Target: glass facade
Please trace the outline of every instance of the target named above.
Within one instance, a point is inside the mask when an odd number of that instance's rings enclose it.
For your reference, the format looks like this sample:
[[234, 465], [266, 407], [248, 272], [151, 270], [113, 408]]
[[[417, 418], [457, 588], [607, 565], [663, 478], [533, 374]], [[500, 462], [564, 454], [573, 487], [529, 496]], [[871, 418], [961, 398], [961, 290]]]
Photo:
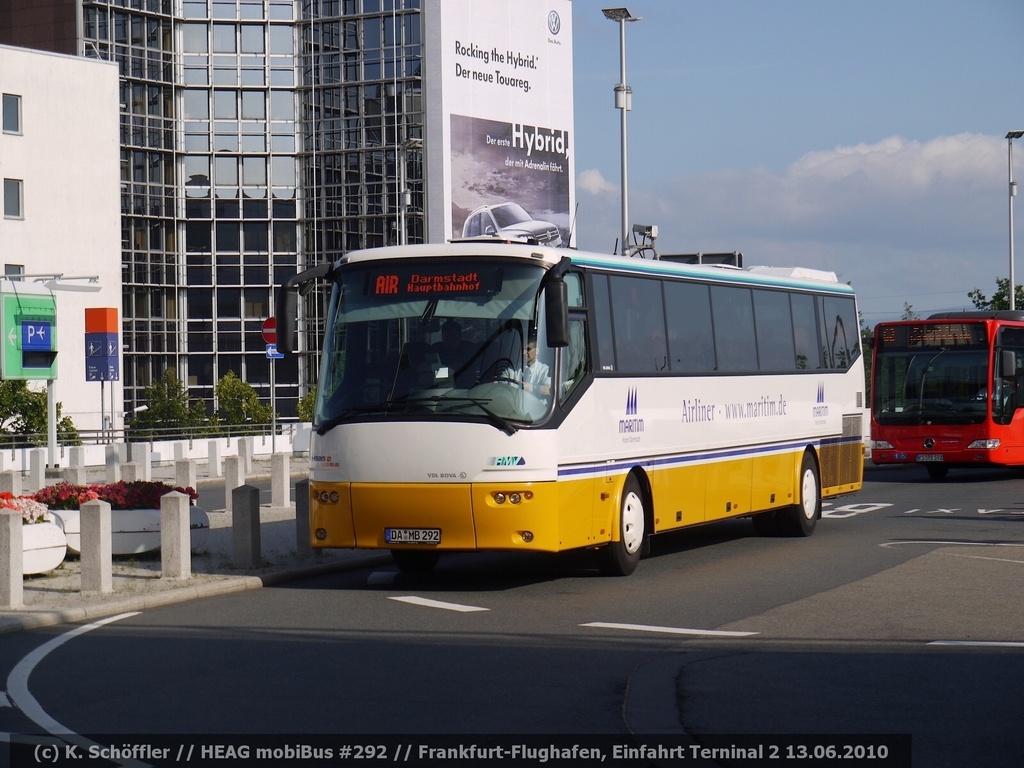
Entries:
[[143, 404], [146, 388], [170, 368], [213, 410], [215, 383], [231, 370], [269, 400], [272, 363], [278, 412], [292, 417], [297, 399], [316, 378], [316, 358], [321, 342], [321, 300], [308, 301], [304, 353], [270, 361], [261, 332], [264, 320], [274, 314], [274, 289], [295, 272], [357, 248], [424, 240], [420, 0], [88, 0], [83, 3], [83, 54], [118, 62], [121, 76], [121, 155], [125, 411]]

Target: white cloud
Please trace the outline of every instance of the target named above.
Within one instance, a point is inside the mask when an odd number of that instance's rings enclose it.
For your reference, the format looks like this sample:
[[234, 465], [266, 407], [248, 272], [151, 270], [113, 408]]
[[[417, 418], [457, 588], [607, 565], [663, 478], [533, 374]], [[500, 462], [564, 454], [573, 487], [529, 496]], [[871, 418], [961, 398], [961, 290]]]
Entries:
[[618, 191], [619, 187], [605, 179], [599, 170], [595, 169], [583, 170], [578, 174], [576, 183], [578, 191], [586, 192], [592, 195], [601, 195]]
[[[1008, 242], [1006, 142], [999, 137], [960, 133], [921, 142], [894, 136], [877, 142], [808, 153], [777, 174], [762, 168], [745, 171], [728, 170], [690, 177], [664, 178], [654, 186], [630, 182], [630, 217], [635, 222], [659, 224], [661, 235], [657, 246], [662, 253], [742, 250], [748, 263], [793, 264], [834, 270], [860, 293], [865, 312], [900, 316], [905, 301], [921, 311], [968, 305], [967, 292], [975, 286], [991, 294], [997, 275], [1006, 275]], [[617, 195], [582, 201], [578, 228], [581, 247], [607, 251], [618, 229]], [[579, 175], [576, 187], [594, 195], [616, 189], [595, 170]]]

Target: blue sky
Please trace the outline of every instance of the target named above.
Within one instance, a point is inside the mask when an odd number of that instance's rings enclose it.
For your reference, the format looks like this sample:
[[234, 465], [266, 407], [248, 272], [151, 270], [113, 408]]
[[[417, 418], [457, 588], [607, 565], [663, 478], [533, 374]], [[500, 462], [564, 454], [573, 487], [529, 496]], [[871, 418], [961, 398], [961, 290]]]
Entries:
[[[1019, 0], [887, 0], [832, 1], [808, 0], [631, 0], [623, 5], [643, 20], [627, 24], [627, 81], [634, 93], [628, 120], [630, 222], [659, 225], [659, 253], [742, 251], [746, 265], [799, 266], [831, 270], [856, 289], [866, 324], [900, 317], [908, 303], [919, 316], [938, 310], [973, 308], [966, 293], [976, 287], [989, 296], [1009, 270], [1008, 130], [1024, 130], [1024, 3]], [[619, 78], [619, 27], [600, 11], [619, 4], [598, 0], [573, 0], [575, 139], [578, 247], [609, 252], [619, 232], [620, 125], [612, 91]], [[1024, 284], [1024, 193], [1015, 199], [1015, 282]], [[1014, 141], [1014, 177], [1024, 189], [1024, 142]]]

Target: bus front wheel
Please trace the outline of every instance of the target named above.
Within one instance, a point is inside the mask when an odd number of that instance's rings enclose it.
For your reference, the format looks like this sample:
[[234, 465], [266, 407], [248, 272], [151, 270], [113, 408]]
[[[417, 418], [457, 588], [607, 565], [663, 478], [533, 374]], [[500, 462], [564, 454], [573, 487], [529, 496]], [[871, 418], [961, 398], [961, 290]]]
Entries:
[[600, 572], [604, 575], [613, 576], [629, 576], [635, 569], [640, 559], [643, 549], [646, 523], [643, 493], [635, 476], [630, 475], [624, 484], [619, 519], [619, 539], [611, 542], [601, 550]]
[[777, 520], [781, 534], [788, 536], [811, 536], [821, 512], [821, 488], [817, 463], [811, 453], [807, 452], [803, 456], [799, 479], [799, 496], [798, 503], [777, 513]]
[[394, 564], [404, 573], [426, 573], [431, 571], [439, 561], [440, 553], [434, 550], [416, 550], [392, 549], [391, 553]]

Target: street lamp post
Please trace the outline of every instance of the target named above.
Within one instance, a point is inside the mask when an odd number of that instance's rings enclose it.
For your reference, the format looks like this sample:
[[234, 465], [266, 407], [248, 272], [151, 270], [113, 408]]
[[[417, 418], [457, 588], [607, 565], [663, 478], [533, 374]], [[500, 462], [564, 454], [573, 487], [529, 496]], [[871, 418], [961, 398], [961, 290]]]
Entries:
[[621, 170], [621, 253], [627, 256], [627, 237], [629, 225], [628, 204], [627, 120], [627, 113], [631, 108], [631, 90], [626, 83], [626, 45], [625, 26], [626, 22], [640, 21], [639, 17], [632, 16], [626, 7], [607, 8], [602, 11], [606, 18], [618, 22], [620, 34], [620, 81], [615, 87], [615, 107], [620, 110]]
[[1024, 131], [1010, 131], [1006, 136], [1008, 143], [1009, 214], [1009, 307], [1011, 311], [1016, 309], [1015, 302], [1014, 250], [1014, 226], [1013, 203], [1016, 192], [1016, 183], [1013, 176], [1012, 141], [1024, 137]]
[[398, 243], [405, 246], [408, 242], [407, 225], [407, 216], [408, 210], [411, 205], [411, 191], [408, 187], [407, 168], [409, 152], [415, 149], [421, 149], [423, 145], [422, 138], [408, 138], [399, 147], [399, 177], [398, 181], [400, 198], [399, 203], [399, 228]]

